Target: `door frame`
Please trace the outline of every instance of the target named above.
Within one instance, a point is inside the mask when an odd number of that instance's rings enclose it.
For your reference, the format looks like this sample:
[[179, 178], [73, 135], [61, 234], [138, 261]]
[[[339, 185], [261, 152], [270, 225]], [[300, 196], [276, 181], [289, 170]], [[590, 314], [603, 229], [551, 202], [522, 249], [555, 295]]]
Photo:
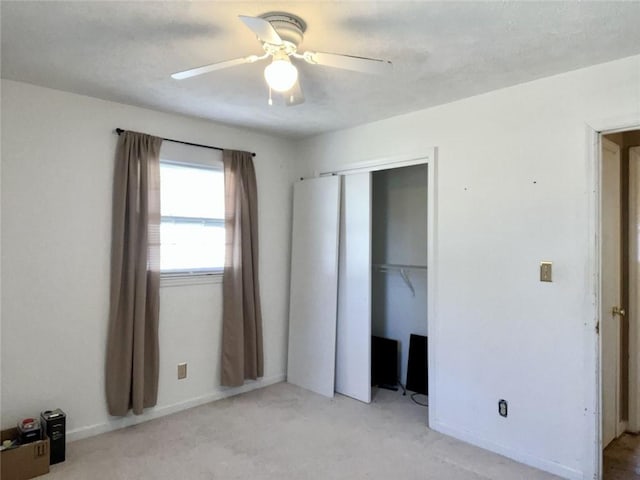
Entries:
[[415, 152], [388, 157], [384, 157], [346, 164], [321, 172], [316, 176], [343, 175], [378, 171], [423, 164], [427, 164], [427, 298], [427, 328], [429, 340], [428, 357], [428, 386], [429, 396], [428, 425], [436, 424], [437, 414], [437, 391], [438, 365], [436, 361], [438, 342], [437, 305], [437, 187], [437, 148], [434, 147]]
[[587, 159], [586, 168], [587, 179], [593, 193], [588, 196], [589, 225], [587, 231], [591, 253], [587, 272], [593, 317], [585, 321], [584, 338], [585, 351], [584, 356], [586, 372], [592, 372], [594, 381], [585, 382], [585, 394], [586, 406], [585, 411], [587, 438], [593, 439], [585, 445], [585, 458], [593, 460], [589, 470], [584, 472], [584, 478], [602, 479], [603, 463], [601, 398], [602, 393], [601, 350], [601, 337], [597, 331], [600, 325], [602, 286], [601, 223], [602, 181], [602, 135], [640, 129], [640, 114], [614, 118], [596, 119], [585, 123], [586, 155]]

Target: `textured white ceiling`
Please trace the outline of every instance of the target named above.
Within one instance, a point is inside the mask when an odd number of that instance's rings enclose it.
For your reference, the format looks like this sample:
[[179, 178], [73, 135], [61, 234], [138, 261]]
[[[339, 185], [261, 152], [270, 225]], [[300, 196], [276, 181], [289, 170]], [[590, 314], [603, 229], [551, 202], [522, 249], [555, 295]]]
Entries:
[[[299, 137], [373, 121], [547, 76], [640, 53], [640, 2], [234, 2], [14, 2], [4, 1], [0, 4], [2, 48], [2, 77], [125, 103], [195, 116], [291, 137]], [[238, 14], [257, 15], [273, 10], [291, 12], [303, 18], [309, 25], [301, 48], [387, 59], [394, 63], [393, 73], [382, 77], [298, 63], [306, 102], [296, 107], [267, 106], [267, 90], [262, 74], [265, 63], [240, 66], [177, 82], [168, 76], [175, 71], [262, 52], [254, 35], [237, 19]]]

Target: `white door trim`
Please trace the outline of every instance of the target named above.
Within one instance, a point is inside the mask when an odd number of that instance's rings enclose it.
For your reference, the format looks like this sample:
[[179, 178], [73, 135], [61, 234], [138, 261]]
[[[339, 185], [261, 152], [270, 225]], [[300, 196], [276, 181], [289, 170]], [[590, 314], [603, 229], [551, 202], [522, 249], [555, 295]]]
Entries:
[[601, 211], [601, 184], [602, 172], [601, 137], [599, 131], [587, 124], [587, 153], [588, 157], [587, 172], [593, 192], [589, 197], [589, 222], [588, 234], [593, 254], [588, 273], [590, 279], [591, 291], [588, 296], [592, 298], [593, 312], [593, 318], [589, 319], [584, 330], [585, 345], [592, 347], [585, 349], [585, 367], [587, 372], [592, 372], [595, 376], [595, 382], [585, 381], [585, 397], [587, 408], [587, 437], [592, 439], [591, 445], [586, 445], [585, 458], [592, 459], [591, 469], [585, 472], [584, 478], [600, 479], [602, 475], [602, 432], [601, 399], [602, 391], [601, 386], [600, 355], [601, 347], [600, 343], [601, 337], [598, 333], [600, 318], [601, 278], [600, 280], [601, 264], [600, 239]]
[[355, 173], [371, 172], [422, 164], [428, 164], [435, 161], [436, 151], [434, 147], [418, 153], [405, 154], [389, 157], [385, 157], [353, 163], [325, 171], [320, 173], [319, 176], [336, 175], [345, 175]]
[[584, 459], [592, 459], [591, 468], [585, 469], [584, 478], [602, 479], [602, 441], [600, 401], [601, 395], [601, 369], [600, 365], [601, 337], [595, 332], [600, 320], [601, 278], [600, 230], [601, 222], [601, 180], [602, 176], [601, 133], [640, 129], [640, 113], [629, 116], [595, 120], [585, 124], [586, 136], [586, 174], [592, 193], [588, 198], [589, 223], [587, 231], [588, 241], [592, 249], [587, 272], [591, 288], [587, 296], [591, 299], [593, 318], [585, 320], [584, 339], [585, 350], [584, 355], [585, 373], [592, 372], [595, 377], [595, 382], [585, 381], [585, 413], [587, 438], [593, 439], [585, 445]]

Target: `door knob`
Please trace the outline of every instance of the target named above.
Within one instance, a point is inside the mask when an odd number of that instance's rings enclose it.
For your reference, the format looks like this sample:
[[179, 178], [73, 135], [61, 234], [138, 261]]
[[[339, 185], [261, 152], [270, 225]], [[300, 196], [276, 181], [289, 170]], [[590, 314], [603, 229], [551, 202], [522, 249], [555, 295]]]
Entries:
[[615, 306], [614, 308], [613, 306], [612, 313], [614, 315], [625, 316], [626, 314], [626, 312], [624, 308], [619, 307]]

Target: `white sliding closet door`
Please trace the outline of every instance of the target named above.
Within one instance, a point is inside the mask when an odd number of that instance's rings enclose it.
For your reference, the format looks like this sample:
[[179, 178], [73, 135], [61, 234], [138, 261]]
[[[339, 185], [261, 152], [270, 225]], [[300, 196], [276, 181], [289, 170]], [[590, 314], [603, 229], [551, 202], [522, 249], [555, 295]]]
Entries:
[[317, 393], [330, 397], [334, 396], [337, 295], [339, 206], [340, 208], [340, 178], [335, 176], [298, 181], [294, 187], [294, 204], [292, 238], [289, 334], [287, 381]]
[[336, 377], [335, 388], [337, 392], [368, 403], [371, 401], [371, 200], [371, 172], [357, 173], [343, 176], [343, 189], [341, 205], [339, 273], [337, 341], [336, 360]]

